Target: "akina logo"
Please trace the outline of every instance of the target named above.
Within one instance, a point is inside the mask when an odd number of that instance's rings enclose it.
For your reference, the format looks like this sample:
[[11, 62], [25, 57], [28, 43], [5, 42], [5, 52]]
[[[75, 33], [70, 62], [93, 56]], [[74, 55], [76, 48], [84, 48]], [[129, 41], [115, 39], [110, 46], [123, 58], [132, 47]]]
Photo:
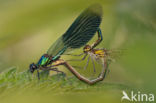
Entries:
[[147, 101], [145, 102], [149, 101], [147, 102], [153, 102], [154, 100], [154, 94], [150, 93], [151, 94], [142, 93], [139, 91], [135, 93], [136, 92], [132, 91], [131, 92], [129, 96], [125, 91], [122, 91], [123, 97], [122, 96], [121, 101], [128, 100], [128, 101], [137, 102], [137, 101], [140, 102]]

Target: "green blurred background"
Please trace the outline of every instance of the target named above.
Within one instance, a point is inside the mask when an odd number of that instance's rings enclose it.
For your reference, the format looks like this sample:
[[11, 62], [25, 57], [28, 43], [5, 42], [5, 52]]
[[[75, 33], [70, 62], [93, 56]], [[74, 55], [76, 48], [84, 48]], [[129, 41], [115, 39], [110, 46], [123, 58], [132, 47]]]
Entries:
[[[93, 85], [95, 89], [85, 84], [85, 90], [82, 92], [73, 91], [67, 95], [61, 95], [66, 92], [62, 88], [58, 87], [59, 89], [57, 90], [58, 94], [54, 95], [56, 91], [43, 96], [42, 93], [33, 92], [30, 88], [28, 93], [20, 94], [14, 95], [14, 92], [9, 92], [4, 95], [5, 99], [2, 101], [0, 100], [1, 103], [7, 103], [11, 102], [20, 103], [22, 102], [27, 103], [28, 101], [34, 103], [39, 103], [66, 102], [70, 102], [77, 101], [77, 98], [81, 98], [79, 102], [83, 101], [88, 102], [103, 102], [120, 102], [122, 95], [122, 89], [116, 86], [110, 84], [125, 84], [133, 87], [140, 90], [141, 89], [143, 93], [156, 93], [156, 82], [155, 78], [156, 66], [155, 60], [156, 56], [156, 12], [156, 1], [154, 0], [76, 0], [9, 0], [0, 0], [0, 72], [2, 73], [10, 68], [15, 67], [17, 68], [18, 72], [21, 72], [28, 69], [29, 64], [38, 60], [42, 54], [44, 54], [51, 45], [60, 36], [65, 32], [79, 14], [86, 8], [92, 4], [97, 3], [101, 4], [103, 8], [104, 13], [103, 20], [101, 26], [102, 31], [104, 40], [98, 47], [111, 49], [112, 48], [117, 48], [126, 49], [126, 52], [117, 62], [113, 63], [109, 66], [110, 72], [103, 83], [98, 85]], [[101, 85], [106, 89], [100, 89]], [[71, 100], [71, 95], [75, 95], [75, 99], [74, 96]], [[53, 96], [58, 98], [52, 98]], [[4, 94], [2, 92], [1, 96]], [[4, 89], [0, 89], [1, 91]]]

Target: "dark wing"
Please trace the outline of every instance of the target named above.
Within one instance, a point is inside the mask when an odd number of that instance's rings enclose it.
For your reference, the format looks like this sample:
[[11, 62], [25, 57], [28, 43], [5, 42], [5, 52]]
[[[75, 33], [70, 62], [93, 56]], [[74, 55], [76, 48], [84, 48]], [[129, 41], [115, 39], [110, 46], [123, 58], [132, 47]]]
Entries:
[[69, 48], [72, 49], [79, 48], [86, 44], [94, 35], [98, 28], [101, 22], [102, 18], [102, 7], [100, 5], [96, 4], [89, 6], [85, 11], [83, 11], [80, 15], [73, 23], [65, 33], [50, 47], [47, 53], [54, 56], [59, 54], [59, 55], [63, 54], [65, 50]]

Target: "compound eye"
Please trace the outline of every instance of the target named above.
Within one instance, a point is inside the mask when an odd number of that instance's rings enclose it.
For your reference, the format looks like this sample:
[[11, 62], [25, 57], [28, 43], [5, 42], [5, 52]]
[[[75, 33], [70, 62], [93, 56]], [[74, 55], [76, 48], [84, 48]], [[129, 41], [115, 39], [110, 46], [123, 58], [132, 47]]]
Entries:
[[32, 63], [29, 68], [30, 68], [31, 73], [33, 73], [36, 68], [37, 68], [35, 64], [33, 63]]
[[90, 49], [90, 47], [88, 45], [86, 48], [86, 51], [89, 51]]
[[34, 69], [37, 67], [34, 65], [31, 67]]
[[83, 52], [87, 52], [91, 50], [91, 47], [88, 45], [86, 45], [83, 50], [85, 51]]
[[90, 49], [88, 48], [84, 49], [87, 51]]

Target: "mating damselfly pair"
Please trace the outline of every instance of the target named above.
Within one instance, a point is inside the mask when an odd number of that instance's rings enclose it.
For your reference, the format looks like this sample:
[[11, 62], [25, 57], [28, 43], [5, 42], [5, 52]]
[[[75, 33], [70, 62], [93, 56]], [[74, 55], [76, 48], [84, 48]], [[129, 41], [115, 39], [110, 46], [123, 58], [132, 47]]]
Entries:
[[[64, 65], [67, 69], [71, 71], [71, 73], [77, 77], [78, 79], [83, 81], [89, 84], [93, 84], [104, 79], [108, 69], [108, 65], [109, 57], [111, 54], [111, 50], [103, 49], [96, 49], [96, 46], [100, 44], [100, 43], [103, 39], [102, 37], [102, 33], [100, 27], [99, 27], [102, 20], [102, 15], [103, 13], [101, 5], [97, 4], [95, 4], [90, 6], [80, 14], [69, 28], [61, 37], [57, 39], [49, 49], [46, 54], [43, 55], [38, 62], [39, 63], [32, 63], [30, 66], [30, 71], [33, 73], [36, 69], [37, 71], [39, 80], [40, 79], [39, 72], [39, 70], [50, 70], [63, 73], [65, 72], [60, 71], [58, 68], [59, 65]], [[82, 61], [86, 59], [87, 57], [87, 61], [84, 67], [85, 70], [88, 66], [89, 60], [91, 59], [93, 66], [94, 71], [99, 68], [96, 68], [94, 62], [96, 62], [100, 63], [101, 67], [101, 71], [99, 75], [97, 78], [91, 79], [89, 79], [83, 76], [76, 70], [74, 66], [72, 66], [68, 61], [70, 60], [65, 60], [61, 58], [62, 55], [81, 56], [83, 56], [84, 57], [80, 60], [77, 61]], [[71, 55], [69, 51], [75, 50], [79, 48], [83, 48], [81, 51], [83, 52], [79, 55]], [[98, 39], [90, 45], [87, 44], [93, 37], [96, 33], [96, 31], [98, 35]], [[79, 65], [79, 63], [76, 64]]]

